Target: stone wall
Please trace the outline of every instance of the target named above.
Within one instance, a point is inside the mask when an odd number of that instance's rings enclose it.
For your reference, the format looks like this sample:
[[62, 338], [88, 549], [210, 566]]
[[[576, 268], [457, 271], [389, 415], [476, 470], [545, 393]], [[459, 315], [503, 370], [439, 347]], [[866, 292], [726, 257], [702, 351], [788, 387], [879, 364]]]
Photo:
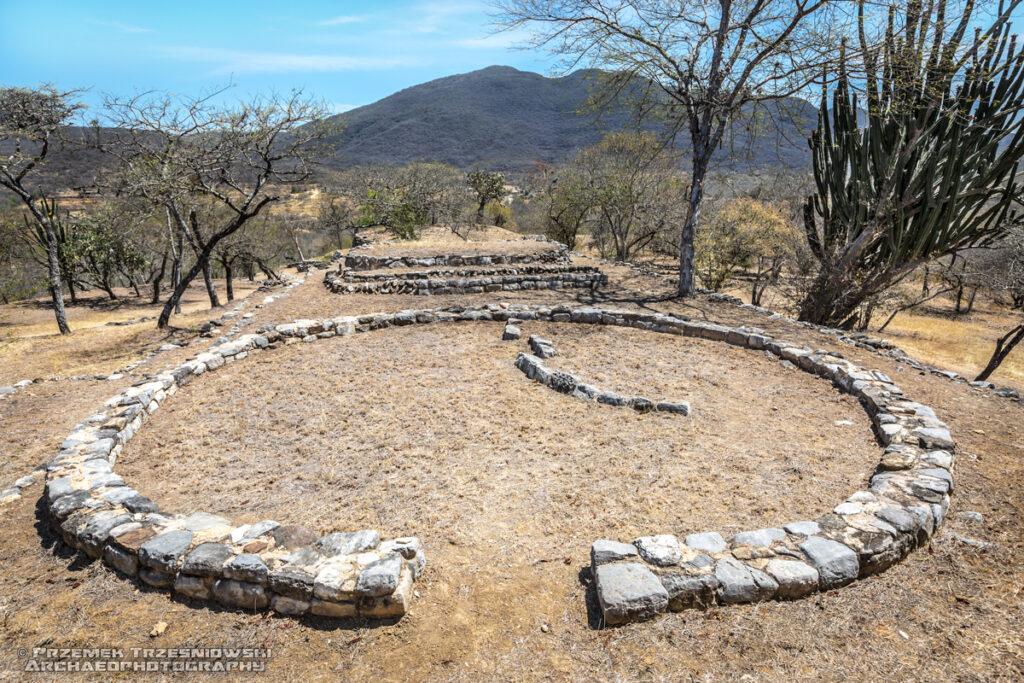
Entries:
[[425, 566], [424, 551], [415, 537], [382, 541], [375, 530], [333, 533], [318, 537], [306, 529], [269, 521], [240, 526], [205, 512], [169, 514], [127, 484], [112, 469], [122, 448], [157, 408], [196, 376], [277, 346], [409, 325], [469, 321], [531, 321], [613, 325], [711, 340], [771, 353], [861, 399], [885, 448], [870, 484], [819, 518], [735, 534], [727, 540], [715, 532], [641, 537], [630, 543], [599, 539], [592, 546], [591, 563], [599, 603], [607, 624], [648, 618], [667, 610], [800, 596], [837, 587], [885, 569], [927, 540], [943, 521], [953, 487], [954, 443], [947, 428], [928, 407], [912, 401], [882, 373], [866, 370], [837, 355], [772, 338], [757, 328], [731, 328], [671, 315], [583, 307], [490, 305], [402, 311], [272, 325], [211, 348], [176, 367], [143, 380], [107, 401], [103, 409], [77, 426], [48, 466], [44, 507], [66, 543], [144, 582], [192, 598], [241, 608], [270, 609], [293, 615], [398, 617], [408, 609], [413, 583]]
[[390, 255], [376, 255], [353, 252], [348, 253], [344, 258], [343, 268], [353, 270], [376, 270], [388, 268], [411, 267], [476, 266], [515, 264], [551, 263], [567, 264], [571, 261], [566, 245], [558, 245], [556, 249], [531, 253], [478, 255], [468, 254], [441, 254], [430, 257], [421, 257]]
[[[987, 381], [971, 381], [955, 372], [947, 370], [916, 360], [888, 339], [874, 337], [864, 332], [851, 332], [798, 320], [772, 311], [763, 307], [743, 302], [741, 298], [731, 295], [698, 288], [697, 292], [705, 295], [711, 300], [732, 304], [744, 309], [811, 329], [835, 338], [841, 343], [853, 346], [895, 359], [918, 370], [954, 381], [966, 384], [978, 391], [991, 391], [993, 395], [1024, 405], [1024, 398], [1018, 390], [1007, 386], [999, 386]], [[645, 266], [626, 262], [615, 262], [599, 259], [605, 263], [628, 267], [641, 274], [664, 279], [678, 279], [678, 268], [673, 268], [674, 274], [668, 275]]]
[[581, 272], [573, 271], [532, 274], [519, 274], [467, 277], [433, 277], [417, 279], [406, 279], [382, 276], [377, 279], [359, 282], [347, 282], [340, 277], [338, 271], [328, 271], [325, 277], [325, 285], [334, 293], [408, 294], [423, 295], [472, 294], [507, 291], [583, 288], [594, 289], [606, 283], [608, 278], [600, 272]]
[[385, 280], [416, 280], [480, 277], [489, 277], [509, 275], [525, 275], [567, 273], [600, 273], [598, 268], [591, 266], [539, 264], [535, 265], [476, 267], [444, 267], [422, 270], [398, 272], [390, 271], [366, 271], [340, 270], [338, 276], [346, 282], [361, 282]]

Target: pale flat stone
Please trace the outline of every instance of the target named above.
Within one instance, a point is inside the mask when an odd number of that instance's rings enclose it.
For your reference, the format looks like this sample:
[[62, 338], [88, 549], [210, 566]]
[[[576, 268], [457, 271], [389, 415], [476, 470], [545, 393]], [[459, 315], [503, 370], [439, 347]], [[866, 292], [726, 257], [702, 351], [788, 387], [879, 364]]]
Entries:
[[605, 623], [611, 625], [647, 619], [666, 610], [669, 600], [669, 595], [660, 581], [646, 566], [640, 563], [616, 563], [597, 566], [595, 574], [596, 578], [595, 582], [598, 599], [604, 616]]
[[730, 558], [725, 558], [716, 562], [715, 577], [719, 583], [718, 594], [719, 600], [724, 603], [736, 603], [766, 600], [774, 596], [779, 587], [776, 581], [768, 575], [741, 562]]
[[785, 525], [784, 530], [788, 533], [794, 535], [812, 536], [820, 532], [820, 527], [818, 523], [813, 521], [799, 521]]
[[797, 598], [817, 590], [819, 585], [819, 574], [816, 569], [805, 563], [793, 560], [773, 559], [765, 566], [764, 571], [778, 583], [779, 587], [777, 595], [783, 598]]
[[633, 545], [609, 540], [598, 540], [593, 543], [591, 551], [591, 559], [593, 567], [612, 562], [625, 559], [636, 559], [638, 556], [637, 548]]
[[182, 557], [188, 549], [193, 537], [192, 532], [184, 530], [174, 530], [155, 536], [139, 547], [139, 562], [147, 567], [167, 572], [173, 572], [177, 570], [178, 564]]
[[811, 563], [819, 571], [819, 585], [822, 590], [826, 590], [848, 584], [858, 577], [859, 569], [859, 561], [856, 552], [841, 543], [812, 535], [798, 545], [808, 557]]
[[721, 535], [716, 532], [706, 532], [686, 536], [685, 540], [685, 544], [692, 549], [702, 551], [713, 554], [722, 552], [727, 549], [727, 545]]
[[736, 534], [730, 538], [730, 542], [735, 545], [744, 545], [756, 547], [770, 547], [774, 541], [785, 538], [786, 534], [784, 530], [776, 528], [766, 528]]
[[378, 597], [390, 594], [397, 588], [403, 565], [402, 558], [398, 553], [391, 553], [383, 558], [369, 564], [361, 571], [355, 586], [355, 593], [362, 597]]
[[678, 565], [682, 558], [678, 540], [674, 535], [664, 534], [661, 535], [637, 538], [634, 542], [641, 558], [648, 563], [663, 567]]

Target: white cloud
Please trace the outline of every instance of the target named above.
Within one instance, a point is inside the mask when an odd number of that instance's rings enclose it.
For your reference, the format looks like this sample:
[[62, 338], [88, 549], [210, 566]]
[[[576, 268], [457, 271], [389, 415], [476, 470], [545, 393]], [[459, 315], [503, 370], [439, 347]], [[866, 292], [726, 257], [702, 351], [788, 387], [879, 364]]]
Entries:
[[525, 31], [507, 31], [476, 38], [469, 38], [453, 41], [454, 45], [470, 49], [508, 49], [527, 44], [530, 36], [529, 32]]
[[411, 61], [405, 58], [383, 57], [355, 57], [343, 55], [315, 55], [240, 51], [212, 48], [190, 47], [175, 47], [163, 51], [170, 57], [181, 61], [204, 62], [213, 64], [213, 74], [320, 72], [330, 72], [360, 70], [374, 70], [387, 69], [410, 65]]
[[404, 14], [406, 19], [394, 22], [391, 28], [381, 31], [383, 35], [401, 36], [431, 34], [466, 33], [470, 25], [477, 25], [487, 6], [479, 0], [469, 0], [461, 1], [447, 0], [443, 2], [430, 1], [413, 4]]
[[153, 29], [120, 23], [121, 22], [113, 22], [93, 20], [89, 20], [89, 22], [95, 25], [115, 28], [126, 33], [149, 33], [154, 31]]
[[335, 17], [318, 22], [317, 25], [322, 26], [334, 26], [362, 22], [366, 20], [366, 16], [344, 15]]

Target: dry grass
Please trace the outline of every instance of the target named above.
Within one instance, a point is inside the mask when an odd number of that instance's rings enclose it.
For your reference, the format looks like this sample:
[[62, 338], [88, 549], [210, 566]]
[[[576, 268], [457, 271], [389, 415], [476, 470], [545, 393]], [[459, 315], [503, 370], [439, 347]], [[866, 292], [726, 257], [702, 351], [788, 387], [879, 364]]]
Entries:
[[[861, 485], [879, 456], [867, 418], [854, 400], [803, 373], [786, 371], [764, 356], [707, 342], [634, 331], [524, 324], [524, 331], [551, 337], [564, 355], [552, 361], [609, 388], [664, 397], [687, 396], [695, 408], [695, 418], [658, 413], [644, 415], [565, 397], [525, 378], [511, 363], [525, 345], [500, 342], [501, 325], [480, 323], [374, 333], [307, 346], [298, 344], [196, 380], [127, 447], [118, 466], [132, 484], [172, 510], [185, 510], [195, 502], [194, 492], [212, 484], [214, 512], [253, 521], [270, 518], [304, 523], [317, 530], [359, 527], [380, 528], [389, 535], [419, 534], [442, 566], [458, 567], [470, 546], [514, 566], [559, 552], [585, 556], [590, 541], [602, 536], [625, 538], [668, 531], [683, 534], [715, 528], [729, 534], [762, 523], [779, 525], [826, 510]], [[855, 426], [833, 426], [836, 420], [852, 420]], [[757, 385], [763, 390], [748, 396], [746, 387]], [[745, 409], [751, 400], [759, 405], [755, 414]], [[813, 400], [813, 415], [803, 407]]]
[[[416, 327], [321, 342], [259, 355], [198, 380], [174, 397], [138, 438], [152, 438], [153, 454], [135, 451], [132, 475], [171, 501], [218, 509], [252, 519], [277, 509], [343, 529], [366, 524], [417, 530], [427, 541], [428, 565], [410, 613], [396, 625], [291, 620], [186, 604], [119, 578], [100, 563], [79, 561], [63, 551], [35, 506], [40, 487], [4, 509], [5, 523], [0, 529], [0, 677], [20, 678], [17, 648], [40, 644], [158, 647], [225, 643], [274, 648], [268, 674], [276, 680], [537, 680], [795, 680], [1020, 680], [1024, 675], [1024, 563], [1020, 530], [1024, 522], [1024, 427], [1021, 406], [841, 345], [824, 336], [723, 305], [661, 301], [666, 284], [609, 267], [613, 285], [592, 300], [609, 305], [678, 311], [730, 324], [751, 324], [815, 347], [829, 347], [892, 375], [910, 396], [933, 406], [959, 439], [957, 491], [944, 529], [931, 544], [880, 576], [810, 599], [684, 613], [621, 628], [596, 631], [585, 549], [597, 534], [629, 539], [636, 531], [710, 529], [727, 521], [789, 518], [766, 508], [773, 500], [806, 496], [812, 486], [788, 479], [780, 461], [758, 455], [782, 453], [811, 468], [827, 447], [815, 442], [833, 413], [847, 415], [857, 423], [836, 453], [862, 453], [865, 417], [823, 383], [800, 373], [787, 374], [755, 353], [635, 332], [550, 326], [561, 355], [550, 362], [627, 392], [646, 388], [694, 400], [695, 417], [642, 416], [572, 401], [526, 380], [511, 368], [511, 345], [497, 341], [497, 325]], [[95, 405], [80, 383], [64, 383], [46, 395], [3, 407], [3, 423], [27, 432], [5, 447], [42, 453]], [[493, 297], [330, 296], [315, 278], [259, 312], [253, 325], [290, 318], [487, 300]], [[871, 461], [858, 456], [855, 472], [841, 456], [818, 477], [825, 488], [864, 474]], [[658, 343], [636, 368], [613, 342], [622, 339], [629, 349]], [[204, 404], [211, 415], [197, 414], [197, 436], [173, 419]], [[533, 301], [585, 301], [583, 293], [537, 293]], [[763, 392], [768, 378], [796, 384], [780, 396]], [[968, 525], [955, 515], [968, 508], [985, 514], [984, 525]], [[70, 401], [68, 411], [36, 425], [43, 410]], [[795, 424], [798, 415], [820, 407], [822, 423]], [[956, 542], [956, 534], [992, 543], [984, 551]], [[159, 639], [147, 634], [161, 619], [170, 625]], [[745, 495], [732, 487], [744, 478], [755, 482]], [[247, 364], [265, 384], [237, 374]], [[356, 481], [377, 494], [372, 498], [347, 482]], [[249, 483], [245, 491], [230, 483], [237, 475]], [[530, 396], [530, 410], [509, 399]], [[530, 428], [511, 441], [514, 426]]]
[[73, 383], [48, 382], [31, 385], [0, 401], [0, 463], [0, 488], [5, 488], [39, 464], [48, 462], [59, 448], [64, 436], [84, 417], [92, 413], [119, 390], [121, 384], [105, 381], [77, 381]]
[[[67, 302], [67, 314], [72, 336], [58, 335], [49, 299], [39, 298], [0, 306], [0, 386], [25, 379], [82, 374], [107, 374], [140, 357], [146, 351], [159, 346], [175, 336], [174, 331], [157, 331], [155, 321], [163, 304], [151, 305], [148, 297], [136, 298], [127, 290], [115, 290], [122, 297], [114, 302], [99, 292], [85, 292], [76, 307]], [[227, 308], [211, 311], [203, 283], [198, 282], [188, 289], [182, 303], [183, 315], [171, 317], [171, 326], [188, 329], [219, 315]], [[255, 290], [256, 285], [243, 281], [235, 282], [235, 296], [240, 299]], [[108, 326], [107, 322], [120, 322], [148, 317], [153, 321], [120, 326]], [[220, 298], [225, 301], [223, 282], [217, 281]]]
[[[899, 314], [882, 334], [919, 360], [956, 372], [972, 379], [986, 366], [995, 347], [996, 340], [1021, 320], [1021, 314], [979, 303], [970, 315], [954, 316], [952, 302], [940, 301], [925, 311]], [[1019, 346], [1010, 353], [990, 379], [993, 383], [1009, 385], [1024, 389], [1024, 346]]]

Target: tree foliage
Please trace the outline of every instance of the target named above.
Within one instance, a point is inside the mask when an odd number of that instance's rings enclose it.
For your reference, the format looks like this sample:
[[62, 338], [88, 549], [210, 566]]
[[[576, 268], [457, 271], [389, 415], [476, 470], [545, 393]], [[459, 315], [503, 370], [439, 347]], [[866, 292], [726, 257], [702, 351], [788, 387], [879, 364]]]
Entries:
[[775, 207], [749, 198], [731, 200], [710, 216], [698, 230], [696, 242], [696, 270], [703, 286], [717, 292], [741, 271], [750, 271], [752, 283], [752, 303], [758, 306], [766, 286], [778, 278], [798, 233], [792, 223]]
[[650, 133], [611, 133], [598, 145], [582, 150], [572, 161], [573, 173], [578, 173], [582, 188], [580, 196], [589, 203], [592, 218], [591, 227], [593, 240], [604, 254], [610, 255], [619, 261], [627, 261], [680, 220], [685, 189], [678, 170], [678, 159], [671, 153]]
[[402, 167], [382, 166], [363, 169], [361, 174], [364, 194], [360, 199], [362, 214], [360, 221], [363, 225], [383, 225], [399, 239], [415, 239], [421, 226], [444, 225], [457, 229], [465, 201], [465, 187], [462, 173], [453, 167], [438, 163], [415, 163]]
[[485, 208], [488, 203], [502, 199], [505, 195], [505, 177], [503, 173], [478, 170], [473, 170], [466, 175], [466, 182], [476, 194], [477, 206], [476, 221], [477, 225], [483, 222], [485, 212]]

